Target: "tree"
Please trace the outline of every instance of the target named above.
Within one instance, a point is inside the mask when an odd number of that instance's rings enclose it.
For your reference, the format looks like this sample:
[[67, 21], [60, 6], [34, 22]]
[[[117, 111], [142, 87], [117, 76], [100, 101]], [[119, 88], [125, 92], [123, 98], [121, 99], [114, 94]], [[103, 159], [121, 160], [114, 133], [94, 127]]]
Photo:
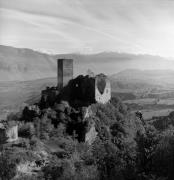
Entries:
[[119, 179], [123, 178], [123, 174], [122, 171], [124, 170], [125, 162], [123, 157], [123, 152], [118, 149], [112, 142], [108, 141], [106, 141], [104, 142], [99, 139], [98, 139], [94, 142], [93, 147], [93, 155], [95, 159], [95, 164], [97, 165], [101, 180], [110, 180]]
[[40, 138], [43, 139], [49, 139], [49, 136], [51, 132], [53, 129], [53, 125], [51, 123], [51, 118], [50, 120], [47, 116], [47, 114], [43, 114], [45, 115], [41, 118], [40, 123]]
[[159, 141], [159, 137], [157, 133], [155, 128], [153, 126], [147, 125], [145, 127], [145, 133], [137, 132], [136, 140], [137, 144], [137, 165], [138, 173], [148, 175], [153, 172], [153, 160], [156, 149]]
[[19, 132], [18, 132], [20, 137], [29, 138], [31, 138], [35, 133], [35, 129], [33, 123], [25, 123], [19, 128]]
[[0, 156], [0, 180], [11, 180], [16, 174], [16, 166], [15, 161], [10, 158], [5, 152], [1, 152], [3, 153]]
[[53, 164], [51, 164], [43, 168], [44, 176], [45, 180], [57, 180], [61, 177], [63, 173], [63, 169], [62, 166], [60, 166]]

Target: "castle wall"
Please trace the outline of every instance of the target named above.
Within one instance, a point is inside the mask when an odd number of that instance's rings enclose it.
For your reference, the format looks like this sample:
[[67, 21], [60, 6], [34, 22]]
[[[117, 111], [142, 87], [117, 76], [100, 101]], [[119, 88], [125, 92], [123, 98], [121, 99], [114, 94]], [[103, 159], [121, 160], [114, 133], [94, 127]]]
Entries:
[[54, 101], [56, 97], [59, 93], [58, 88], [56, 87], [50, 87], [52, 88], [47, 87], [47, 89], [42, 91], [41, 96], [42, 94], [42, 98], [43, 98], [45, 102], [52, 101], [50, 102], [54, 102]]
[[12, 142], [18, 140], [18, 126], [17, 125], [12, 127], [11, 127], [7, 129], [6, 130], [6, 135], [8, 139], [7, 140], [8, 142]]
[[7, 142], [12, 142], [18, 140], [18, 127], [19, 126], [15, 125], [10, 127], [5, 127], [5, 126], [0, 128], [0, 144], [3, 144]]
[[102, 74], [98, 75], [97, 75], [95, 79], [95, 98], [96, 102], [104, 104], [108, 102], [111, 98], [111, 87], [109, 79], [104, 75]]
[[[74, 105], [75, 107], [78, 103], [78, 106], [87, 106], [91, 104], [96, 102], [104, 104], [108, 102], [111, 98], [111, 88], [109, 79], [105, 75], [101, 74], [100, 74], [95, 77], [83, 76], [81, 75], [71, 81], [69, 85], [66, 87], [64, 89], [64, 91], [61, 95], [60, 93], [60, 98], [64, 99], [65, 101], [64, 97], [66, 97], [66, 100], [69, 101], [72, 106]], [[68, 88], [68, 92], [67, 89], [65, 89]]]

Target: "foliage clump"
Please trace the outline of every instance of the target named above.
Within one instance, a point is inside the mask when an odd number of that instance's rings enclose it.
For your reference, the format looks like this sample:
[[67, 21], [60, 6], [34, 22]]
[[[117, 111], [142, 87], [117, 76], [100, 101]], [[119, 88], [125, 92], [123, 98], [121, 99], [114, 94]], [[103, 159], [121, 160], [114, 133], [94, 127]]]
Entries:
[[[23, 111], [20, 118], [14, 120], [19, 120], [19, 135], [21, 139], [18, 143], [6, 148], [6, 156], [0, 155], [0, 175], [6, 180], [16, 176], [16, 167], [18, 163], [27, 161], [32, 162], [38, 159], [47, 161], [47, 163], [41, 166], [38, 175], [39, 179], [52, 180], [114, 180], [170, 180], [174, 179], [174, 143], [173, 112], [168, 116], [166, 122], [164, 122], [165, 118], [158, 118], [154, 119], [153, 123], [144, 122], [143, 118], [138, 118], [130, 113], [126, 106], [121, 101], [119, 98], [113, 98], [106, 104], [91, 104], [92, 115], [84, 120], [83, 115], [86, 107], [72, 107], [66, 102], [60, 102], [50, 103], [53, 105], [46, 107], [42, 107], [39, 113], [34, 112], [26, 108]], [[89, 131], [91, 123], [93, 124], [97, 133], [97, 136], [91, 145], [85, 142], [85, 133]], [[4, 178], [4, 173], [8, 174]], [[23, 179], [28, 178], [26, 175]]]

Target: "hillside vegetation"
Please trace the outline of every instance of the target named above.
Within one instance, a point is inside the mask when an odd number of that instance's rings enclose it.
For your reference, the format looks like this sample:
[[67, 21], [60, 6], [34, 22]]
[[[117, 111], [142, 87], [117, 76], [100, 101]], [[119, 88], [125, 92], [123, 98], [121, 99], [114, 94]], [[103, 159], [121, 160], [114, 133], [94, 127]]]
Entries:
[[[9, 116], [7, 121], [15, 120], [19, 125], [19, 134], [20, 138], [17, 144], [4, 144], [0, 158], [0, 177], [4, 180], [8, 179], [21, 180], [25, 179], [30, 180], [40, 179], [47, 180], [55, 180], [59, 179], [64, 180], [140, 180], [171, 180], [174, 178], [173, 169], [173, 136], [174, 131], [173, 122], [173, 112], [169, 115], [168, 126], [159, 125], [154, 122], [150, 123], [145, 122], [141, 116], [131, 115], [126, 106], [117, 98], [113, 98], [106, 104], [92, 104], [91, 108], [93, 115], [85, 121], [82, 119], [82, 109], [75, 109], [65, 104], [57, 104], [57, 101], [52, 107], [47, 104], [47, 107], [42, 104], [41, 113], [25, 108], [22, 112]], [[97, 132], [97, 136], [91, 144], [84, 142], [83, 134], [88, 128], [91, 122], [95, 122], [95, 127]], [[157, 117], [157, 121], [161, 121]]]

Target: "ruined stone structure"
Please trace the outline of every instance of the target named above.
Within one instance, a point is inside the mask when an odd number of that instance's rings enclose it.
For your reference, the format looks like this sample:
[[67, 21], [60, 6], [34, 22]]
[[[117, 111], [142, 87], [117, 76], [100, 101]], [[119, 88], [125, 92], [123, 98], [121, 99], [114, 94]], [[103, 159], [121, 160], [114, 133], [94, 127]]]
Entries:
[[9, 124], [6, 122], [5, 123], [1, 123], [0, 126], [0, 143], [3, 143], [1, 144], [8, 142], [13, 142], [17, 140], [18, 140], [18, 125], [14, 124], [15, 123]]
[[57, 85], [59, 90], [60, 90], [67, 85], [70, 80], [73, 79], [73, 59], [58, 59], [57, 64], [58, 68], [57, 66], [58, 72], [57, 71], [58, 81], [58, 85]]
[[[111, 89], [110, 82], [107, 76], [103, 74], [99, 74], [95, 76], [95, 75], [90, 73], [86, 76], [80, 75], [73, 80], [73, 59], [58, 59], [57, 62], [58, 69], [57, 72], [57, 87], [50, 87], [52, 88], [47, 87], [47, 89], [42, 91], [42, 102], [44, 102], [47, 104], [43, 108], [51, 107], [53, 106], [55, 110], [58, 114], [59, 119], [63, 120], [66, 119], [67, 113], [74, 121], [78, 121], [78, 119], [83, 118], [82, 122], [78, 122], [70, 124], [67, 129], [70, 135], [75, 131], [80, 137], [79, 141], [84, 141], [90, 144], [94, 141], [97, 135], [97, 132], [95, 128], [95, 124], [92, 120], [93, 113], [91, 109], [91, 104], [100, 103], [104, 104], [108, 102], [111, 98]], [[74, 108], [72, 113], [70, 107]], [[88, 125], [88, 128], [86, 129], [85, 125]], [[55, 127], [57, 126], [55, 122]], [[40, 103], [43, 104], [45, 103]]]
[[96, 76], [95, 79], [95, 98], [96, 102], [104, 104], [108, 102], [111, 98], [111, 87], [109, 79], [104, 74], [100, 74]]
[[56, 87], [48, 87], [44, 90], [42, 90], [42, 99], [43, 97], [44, 101], [48, 101], [50, 99], [55, 99], [56, 97], [59, 93], [58, 88]]
[[41, 96], [42, 101], [43, 101], [49, 104], [47, 105], [49, 106], [53, 104], [54, 104], [56, 98], [59, 93], [62, 89], [64, 87], [68, 84], [71, 79], [73, 79], [73, 59], [58, 59], [57, 62], [57, 87], [48, 87], [44, 90], [42, 90]]
[[50, 87], [52, 88], [47, 87], [47, 89], [42, 91], [42, 102], [45, 102], [45, 107], [53, 106], [55, 102], [59, 100], [63, 100], [68, 102], [73, 106], [86, 106], [86, 107], [93, 103], [97, 103], [96, 102], [104, 104], [108, 102], [110, 100], [111, 96], [111, 89], [110, 82], [106, 75], [102, 74], [99, 74], [95, 76], [91, 76], [87, 75], [87, 76], [80, 75], [74, 79], [73, 78], [73, 59], [58, 59], [57, 62], [58, 67], [57, 76], [58, 74], [57, 81], [57, 87]]
[[69, 102], [73, 106], [89, 106], [89, 105], [97, 102], [100, 103], [104, 104], [108, 102], [110, 100], [111, 96], [111, 91], [110, 82], [108, 78], [104, 74], [100, 74], [94, 77], [84, 76], [81, 75], [71, 81], [70, 82], [67, 87], [64, 88], [64, 91], [61, 92], [60, 97]]
[[74, 79], [73, 78], [73, 60], [71, 59], [58, 59], [58, 88], [61, 89], [64, 87], [73, 79], [73, 82], [71, 82], [70, 90], [68, 90], [73, 92], [69, 94], [77, 100], [83, 100], [83, 101], [91, 99], [90, 101], [92, 102], [96, 102], [105, 104], [106, 103], [110, 100], [111, 96], [111, 89], [110, 82], [106, 75], [102, 74], [100, 74], [96, 76], [80, 76]]
[[34, 111], [39, 115], [41, 112], [38, 105], [36, 104], [32, 105], [29, 105], [28, 108], [30, 111]]
[[16, 125], [13, 126], [8, 128], [7, 127], [6, 132], [7, 140], [8, 142], [12, 142], [18, 140], [18, 126]]

